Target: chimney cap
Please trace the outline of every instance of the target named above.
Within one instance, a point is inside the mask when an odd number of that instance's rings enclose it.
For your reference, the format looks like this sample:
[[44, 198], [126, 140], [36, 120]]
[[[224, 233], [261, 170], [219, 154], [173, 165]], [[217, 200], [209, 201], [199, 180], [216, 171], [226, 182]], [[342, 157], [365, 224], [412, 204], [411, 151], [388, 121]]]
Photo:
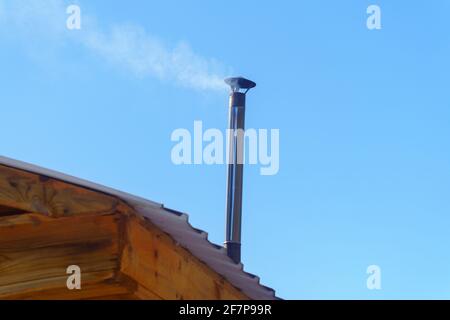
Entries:
[[233, 78], [229, 78], [225, 79], [225, 83], [229, 85], [231, 87], [232, 91], [239, 91], [239, 89], [246, 89], [247, 91], [255, 87], [256, 83], [252, 81], [242, 77], [231, 77]]

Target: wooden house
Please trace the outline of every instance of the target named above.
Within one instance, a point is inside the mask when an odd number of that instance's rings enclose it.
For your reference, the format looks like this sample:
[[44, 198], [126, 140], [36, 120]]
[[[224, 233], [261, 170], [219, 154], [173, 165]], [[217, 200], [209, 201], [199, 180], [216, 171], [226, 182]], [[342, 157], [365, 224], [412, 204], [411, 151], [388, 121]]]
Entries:
[[[227, 255], [223, 247], [210, 243], [205, 232], [195, 229], [189, 224], [187, 215], [168, 209], [159, 204], [83, 180], [6, 158], [0, 157], [0, 299], [213, 299], [276, 299], [274, 291], [260, 284], [259, 278], [243, 271], [243, 264], [235, 264]], [[79, 267], [80, 288], [72, 288], [68, 285], [71, 266]]]

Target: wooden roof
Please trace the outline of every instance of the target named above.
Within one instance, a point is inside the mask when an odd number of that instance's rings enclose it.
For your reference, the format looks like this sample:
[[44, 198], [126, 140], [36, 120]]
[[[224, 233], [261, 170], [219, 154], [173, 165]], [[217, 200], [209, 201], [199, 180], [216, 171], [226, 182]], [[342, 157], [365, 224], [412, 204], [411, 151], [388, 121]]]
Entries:
[[[0, 299], [225, 299], [276, 299], [274, 291], [259, 284], [259, 278], [243, 271], [242, 264], [236, 265], [227, 256], [223, 248], [209, 242], [205, 232], [195, 229], [189, 224], [187, 215], [167, 209], [156, 203], [83, 180], [6, 158], [0, 157]], [[76, 265], [81, 268], [82, 290], [67, 290], [67, 266]]]

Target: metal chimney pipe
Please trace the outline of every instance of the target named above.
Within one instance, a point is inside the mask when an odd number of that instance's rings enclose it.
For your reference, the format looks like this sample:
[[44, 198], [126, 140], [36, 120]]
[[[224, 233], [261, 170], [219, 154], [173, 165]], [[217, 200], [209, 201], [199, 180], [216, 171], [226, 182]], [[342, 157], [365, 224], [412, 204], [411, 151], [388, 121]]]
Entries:
[[228, 159], [227, 201], [226, 210], [226, 234], [225, 247], [227, 251], [227, 255], [236, 263], [241, 263], [241, 232], [242, 210], [243, 175], [244, 145], [245, 116], [246, 98], [246, 94], [250, 89], [256, 87], [255, 83], [247, 79], [240, 77], [235, 78], [229, 78], [224, 81], [231, 87], [229, 110], [229, 129], [228, 144], [229, 148]]

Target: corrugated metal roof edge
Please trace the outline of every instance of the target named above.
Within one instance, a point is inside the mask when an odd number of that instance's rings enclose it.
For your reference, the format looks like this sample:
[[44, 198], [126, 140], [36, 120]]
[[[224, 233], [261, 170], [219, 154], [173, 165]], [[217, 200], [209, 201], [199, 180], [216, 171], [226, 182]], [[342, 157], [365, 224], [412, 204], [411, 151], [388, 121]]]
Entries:
[[20, 161], [0, 156], [0, 165], [2, 165], [36, 174], [42, 175], [68, 183], [116, 197], [124, 201], [134, 208], [137, 212], [148, 218], [154, 224], [173, 238], [184, 248], [190, 252], [197, 258], [223, 277], [249, 297], [256, 300], [269, 300], [280, 299], [275, 294], [275, 290], [261, 284], [259, 277], [245, 271], [243, 264], [235, 264], [226, 254], [225, 248], [209, 241], [208, 235], [205, 231], [194, 228], [189, 222], [189, 215], [172, 209], [166, 208], [161, 204], [127, 193], [85, 180]]

